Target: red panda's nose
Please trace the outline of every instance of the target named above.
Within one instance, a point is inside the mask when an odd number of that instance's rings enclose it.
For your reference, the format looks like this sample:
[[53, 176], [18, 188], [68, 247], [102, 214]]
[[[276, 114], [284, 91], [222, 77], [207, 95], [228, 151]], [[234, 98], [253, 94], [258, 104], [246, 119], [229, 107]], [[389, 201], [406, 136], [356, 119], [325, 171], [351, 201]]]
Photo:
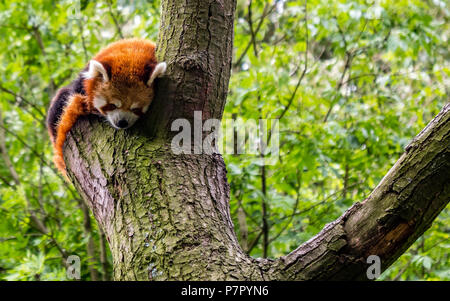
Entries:
[[117, 123], [118, 128], [119, 127], [120, 128], [124, 128], [128, 127], [128, 122], [125, 120], [123, 119], [121, 120]]

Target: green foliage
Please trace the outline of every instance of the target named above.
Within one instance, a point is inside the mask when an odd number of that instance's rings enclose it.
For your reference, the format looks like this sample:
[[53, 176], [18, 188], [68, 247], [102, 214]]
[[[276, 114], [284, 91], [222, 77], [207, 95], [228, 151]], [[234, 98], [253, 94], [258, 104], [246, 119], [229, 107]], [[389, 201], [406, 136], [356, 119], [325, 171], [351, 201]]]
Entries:
[[[306, 11], [304, 1], [238, 1], [236, 16], [234, 66], [224, 118], [262, 119], [280, 119], [280, 158], [272, 165], [263, 165], [260, 156], [225, 155], [231, 189], [231, 212], [241, 244], [253, 256], [276, 257], [286, 254], [320, 231], [325, 224], [335, 219], [354, 202], [364, 200], [399, 157], [405, 146], [449, 100], [449, 6], [445, 1], [308, 1]], [[4, 134], [5, 152], [0, 149], [0, 280], [64, 280], [65, 276], [64, 258], [68, 255], [80, 255], [82, 280], [92, 280], [91, 270], [97, 270], [101, 277], [111, 275], [111, 257], [106, 258], [109, 271], [103, 269], [100, 261], [101, 235], [93, 218], [91, 228], [84, 226], [87, 218], [83, 213], [81, 198], [55, 171], [51, 162], [51, 148], [44, 124], [46, 109], [56, 89], [70, 82], [93, 54], [103, 46], [122, 37], [146, 37], [156, 41], [159, 21], [159, 1], [27, 1], [8, 0], [0, 2], [0, 143]], [[448, 253], [450, 216], [447, 208], [440, 215], [431, 228], [383, 275], [381, 279], [450, 279]], [[89, 238], [94, 240], [94, 262], [90, 262], [87, 250]], [[262, 232], [264, 217], [268, 224], [268, 244], [264, 247]], [[263, 217], [262, 203], [268, 208]], [[262, 188], [263, 177], [267, 188]]]

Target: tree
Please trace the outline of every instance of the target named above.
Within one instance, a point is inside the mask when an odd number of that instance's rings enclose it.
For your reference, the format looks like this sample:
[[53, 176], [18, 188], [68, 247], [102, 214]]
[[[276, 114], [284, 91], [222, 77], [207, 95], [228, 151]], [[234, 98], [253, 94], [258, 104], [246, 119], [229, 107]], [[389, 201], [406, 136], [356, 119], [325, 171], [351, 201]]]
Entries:
[[[324, 225], [336, 219], [357, 201], [366, 199], [401, 155], [410, 142], [448, 103], [450, 67], [448, 41], [450, 26], [448, 8], [444, 2], [414, 0], [403, 2], [353, 0], [349, 1], [295, 0], [241, 0], [236, 3], [232, 71], [221, 124], [240, 119], [248, 124], [236, 128], [236, 136], [258, 119], [277, 120], [279, 127], [279, 156], [268, 158], [258, 154], [221, 152], [226, 165], [230, 194], [230, 216], [242, 251], [254, 258], [278, 258], [284, 256], [320, 232]], [[51, 163], [52, 151], [44, 121], [49, 102], [57, 88], [67, 85], [101, 48], [123, 37], [143, 37], [157, 42], [160, 19], [160, 1], [129, 1], [117, 0], [95, 1], [51, 0], [33, 1], [7, 0], [0, 3], [0, 71], [0, 280], [67, 280], [66, 259], [71, 255], [79, 256], [82, 280], [110, 280], [112, 259], [105, 236], [73, 185], [65, 181]], [[430, 228], [380, 276], [379, 280], [449, 280], [450, 276], [448, 259], [450, 214], [448, 205], [437, 217]], [[149, 127], [144, 134], [151, 137], [153, 128]], [[141, 131], [125, 137], [135, 139]]]
[[148, 117], [128, 132], [115, 131], [93, 117], [81, 119], [66, 142], [65, 156], [70, 176], [76, 188], [87, 202], [106, 235], [114, 259], [114, 277], [118, 280], [176, 279], [191, 280], [220, 280], [224, 279], [257, 280], [366, 279], [367, 256], [374, 255], [380, 256], [383, 270], [391, 264], [429, 227], [436, 216], [448, 203], [450, 192], [449, 182], [450, 106], [445, 106], [439, 115], [410, 143], [401, 157], [367, 199], [354, 205], [333, 223], [329, 224], [316, 236], [286, 256], [274, 260], [250, 258], [241, 248], [234, 232], [229, 210], [230, 189], [226, 177], [226, 168], [221, 155], [174, 155], [169, 146], [173, 135], [170, 129], [171, 122], [178, 118], [193, 120], [194, 111], [201, 110], [203, 119], [216, 118], [221, 120], [226, 99], [231, 64], [235, 3], [231, 1], [190, 1], [186, 4], [171, 0], [162, 3], [158, 56], [168, 63], [168, 73], [158, 82], [158, 91]]

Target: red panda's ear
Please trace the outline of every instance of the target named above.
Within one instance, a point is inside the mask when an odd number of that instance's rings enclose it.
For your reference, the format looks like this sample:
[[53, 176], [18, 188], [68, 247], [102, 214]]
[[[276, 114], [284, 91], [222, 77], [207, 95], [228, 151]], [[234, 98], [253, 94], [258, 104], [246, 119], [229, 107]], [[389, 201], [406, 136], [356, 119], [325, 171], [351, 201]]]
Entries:
[[156, 65], [153, 72], [150, 77], [147, 83], [148, 86], [150, 86], [156, 78], [162, 75], [166, 70], [166, 64], [165, 62], [161, 62]]
[[87, 69], [89, 70], [84, 73], [84, 78], [89, 79], [90, 79], [101, 76], [103, 82], [108, 82], [110, 79], [107, 71], [106, 64], [103, 64], [95, 60], [91, 60], [89, 63], [89, 68]]

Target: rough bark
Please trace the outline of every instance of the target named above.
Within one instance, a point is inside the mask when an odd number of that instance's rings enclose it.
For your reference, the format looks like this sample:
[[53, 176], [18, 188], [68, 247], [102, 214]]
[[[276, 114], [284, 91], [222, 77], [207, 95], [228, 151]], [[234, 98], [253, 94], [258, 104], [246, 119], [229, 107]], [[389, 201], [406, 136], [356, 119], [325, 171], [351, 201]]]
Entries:
[[105, 233], [113, 255], [115, 280], [243, 280], [364, 279], [366, 266], [365, 260], [368, 255], [380, 255], [384, 269], [390, 264], [429, 227], [432, 221], [448, 202], [450, 194], [449, 185], [449, 173], [450, 117], [449, 106], [418, 136], [368, 199], [355, 205], [336, 221], [325, 227], [323, 231], [287, 256], [274, 260], [251, 258], [243, 252], [237, 241], [229, 213], [229, 187], [227, 182], [225, 165], [220, 155], [174, 155], [170, 148], [171, 133], [169, 124], [177, 118], [193, 119], [195, 109], [203, 112], [203, 119], [221, 118], [226, 98], [231, 62], [235, 2], [222, 0], [188, 1], [164, 0], [162, 4], [162, 12], [158, 56], [169, 64], [167, 73], [157, 84], [158, 91], [149, 113], [130, 130], [116, 131], [95, 117], [84, 118], [78, 121], [67, 140], [64, 153], [69, 175], [80, 193], [87, 202]]

